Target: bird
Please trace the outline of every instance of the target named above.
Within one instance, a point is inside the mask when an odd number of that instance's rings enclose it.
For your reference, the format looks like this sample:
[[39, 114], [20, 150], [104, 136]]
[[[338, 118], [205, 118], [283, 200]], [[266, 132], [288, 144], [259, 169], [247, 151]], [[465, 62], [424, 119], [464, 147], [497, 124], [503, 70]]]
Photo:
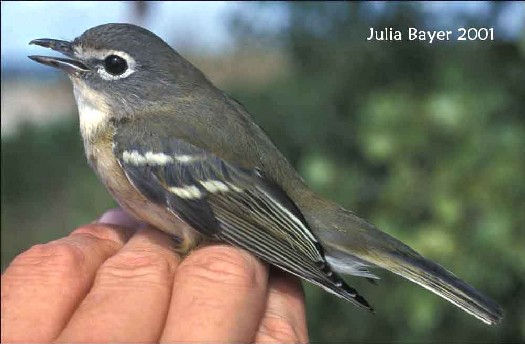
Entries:
[[31, 60], [63, 70], [71, 80], [79, 114], [80, 130], [88, 163], [120, 206], [135, 217], [176, 238], [178, 252], [184, 256], [204, 242], [222, 242], [247, 250], [264, 261], [314, 284], [368, 311], [374, 311], [367, 300], [340, 275], [362, 277], [374, 282], [378, 277], [371, 269], [381, 268], [401, 276], [427, 289], [489, 325], [500, 323], [504, 313], [498, 304], [438, 264], [424, 257], [408, 246], [346, 209], [320, 195], [309, 187], [260, 126], [256, 124], [245, 107], [215, 86], [204, 74], [159, 37], [147, 29], [127, 23], [110, 23], [91, 28], [72, 41], [45, 38], [32, 40], [30, 44], [52, 49], [66, 57], [30, 55]]

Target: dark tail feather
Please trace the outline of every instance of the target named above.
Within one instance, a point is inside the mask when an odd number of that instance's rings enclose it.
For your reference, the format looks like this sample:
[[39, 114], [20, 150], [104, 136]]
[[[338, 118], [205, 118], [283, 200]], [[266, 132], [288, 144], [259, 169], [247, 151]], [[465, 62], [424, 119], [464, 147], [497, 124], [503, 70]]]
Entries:
[[498, 304], [484, 295], [449, 271], [437, 264], [425, 258], [403, 243], [376, 229], [373, 229], [364, 235], [370, 240], [365, 244], [366, 250], [357, 252], [348, 252], [356, 257], [397, 274], [431, 291], [484, 322], [490, 325], [499, 323], [503, 316], [502, 310]]
[[502, 319], [502, 310], [498, 304], [475, 289], [439, 265], [425, 258], [403, 243], [376, 228], [353, 214], [338, 207], [332, 207], [312, 217], [312, 223], [320, 225], [316, 232], [319, 236], [327, 253], [332, 257], [331, 265], [337, 267], [336, 271], [369, 277], [374, 276], [357, 273], [351, 269], [347, 272], [343, 267], [349, 261], [359, 261], [365, 264], [372, 264], [397, 274], [431, 291], [484, 322], [491, 325], [496, 324]]
[[482, 294], [470, 285], [458, 278], [453, 274], [439, 265], [426, 259], [415, 252], [410, 255], [402, 255], [398, 253], [389, 253], [389, 260], [376, 260], [371, 262], [377, 265], [393, 272], [437, 294], [463, 310], [479, 319], [487, 324], [491, 325], [499, 323], [503, 316], [501, 307], [495, 302]]
[[338, 277], [336, 277], [336, 281], [337, 289], [332, 289], [335, 294], [351, 302], [358, 307], [370, 312], [375, 313], [373, 308], [364, 297], [359, 294], [355, 289], [351, 287]]

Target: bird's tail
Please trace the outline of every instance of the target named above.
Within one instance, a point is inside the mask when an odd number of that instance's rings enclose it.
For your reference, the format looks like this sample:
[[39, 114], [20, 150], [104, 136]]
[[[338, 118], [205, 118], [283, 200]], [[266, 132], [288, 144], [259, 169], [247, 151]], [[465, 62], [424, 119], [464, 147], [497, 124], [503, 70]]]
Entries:
[[387, 234], [380, 231], [373, 226], [344, 209], [338, 208], [337, 215], [330, 211], [324, 213], [324, 221], [316, 222], [323, 225], [324, 229], [317, 232], [326, 250], [326, 254], [338, 259], [342, 256], [346, 256], [346, 260], [354, 259], [359, 262], [373, 265], [383, 268], [399, 275], [431, 291], [484, 322], [490, 325], [498, 323], [502, 317], [502, 311], [499, 305], [441, 266], [425, 258], [403, 243]]
[[484, 322], [490, 325], [498, 323], [502, 317], [502, 311], [499, 305], [453, 274], [439, 265], [425, 258], [414, 251], [410, 250], [412, 252], [401, 252], [391, 251], [383, 252], [383, 255], [376, 254], [367, 256], [366, 260], [373, 264], [395, 273], [431, 291]]

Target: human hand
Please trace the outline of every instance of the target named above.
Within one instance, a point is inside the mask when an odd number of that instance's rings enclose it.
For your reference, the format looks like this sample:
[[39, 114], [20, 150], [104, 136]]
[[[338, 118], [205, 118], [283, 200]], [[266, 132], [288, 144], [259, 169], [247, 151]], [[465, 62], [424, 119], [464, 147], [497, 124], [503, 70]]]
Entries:
[[136, 222], [121, 210], [111, 210], [96, 223], [80, 227], [68, 236], [46, 244], [34, 246], [14, 259], [2, 276], [1, 333], [2, 342], [159, 342], [308, 342], [303, 294], [299, 280], [290, 275], [269, 267], [243, 250], [222, 244], [216, 244], [198, 248], [182, 261], [174, 252], [172, 240], [165, 234]]

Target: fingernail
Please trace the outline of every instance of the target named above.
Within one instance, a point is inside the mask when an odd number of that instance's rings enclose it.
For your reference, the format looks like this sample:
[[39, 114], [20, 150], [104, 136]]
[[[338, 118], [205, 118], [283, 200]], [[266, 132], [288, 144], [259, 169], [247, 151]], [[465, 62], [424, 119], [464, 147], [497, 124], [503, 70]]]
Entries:
[[103, 223], [122, 226], [133, 228], [137, 228], [143, 224], [120, 208], [116, 208], [107, 211], [95, 222], [99, 223]]

